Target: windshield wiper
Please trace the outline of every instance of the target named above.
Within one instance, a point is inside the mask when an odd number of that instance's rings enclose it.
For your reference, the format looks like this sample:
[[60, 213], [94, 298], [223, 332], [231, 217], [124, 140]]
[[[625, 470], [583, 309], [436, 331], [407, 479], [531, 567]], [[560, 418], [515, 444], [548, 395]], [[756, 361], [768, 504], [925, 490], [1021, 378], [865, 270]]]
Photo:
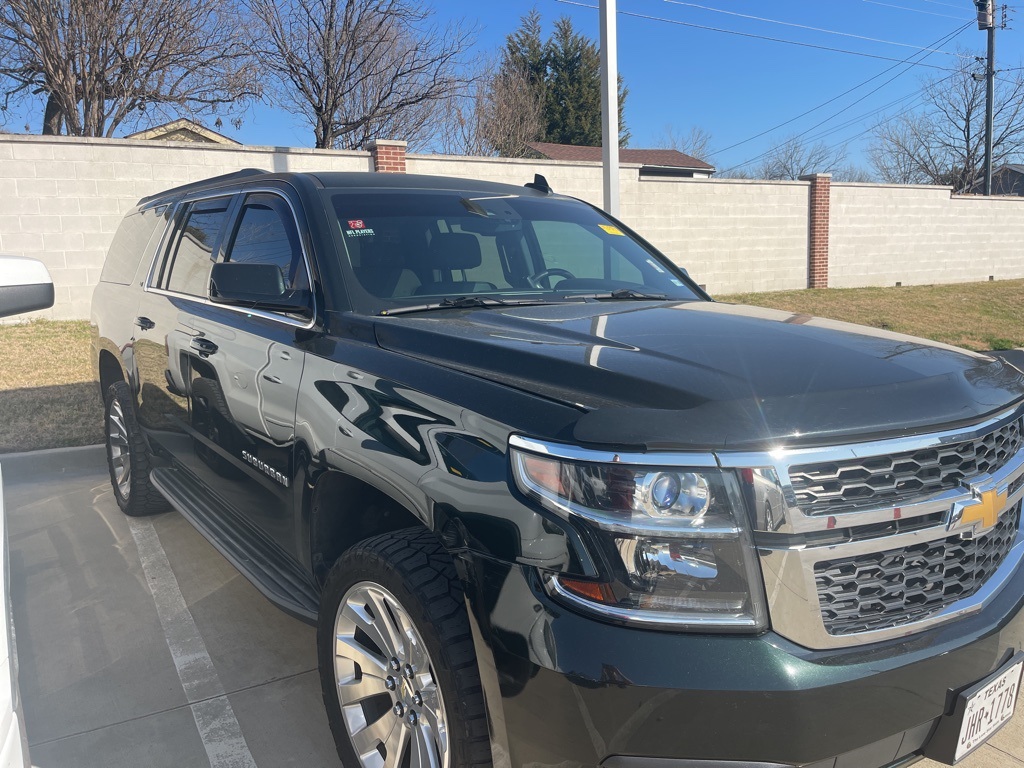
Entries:
[[567, 294], [566, 297], [581, 299], [606, 300], [625, 300], [629, 299], [640, 300], [664, 300], [668, 299], [668, 295], [661, 293], [654, 293], [641, 291], [629, 288], [624, 288], [609, 292], [599, 293], [577, 294]]
[[508, 306], [541, 305], [553, 303], [548, 301], [537, 299], [515, 299], [511, 300], [488, 296], [474, 296], [470, 295], [456, 298], [446, 298], [439, 302], [385, 309], [378, 312], [379, 316], [390, 316], [411, 313], [446, 309], [469, 308], [492, 308]]

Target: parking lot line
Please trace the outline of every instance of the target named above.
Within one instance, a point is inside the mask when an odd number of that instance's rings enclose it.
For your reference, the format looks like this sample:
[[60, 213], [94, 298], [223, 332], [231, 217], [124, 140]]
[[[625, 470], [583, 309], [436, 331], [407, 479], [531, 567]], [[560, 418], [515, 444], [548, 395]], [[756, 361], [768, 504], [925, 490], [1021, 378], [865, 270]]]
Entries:
[[257, 768], [204, 641], [186, 604], [152, 521], [129, 517], [128, 522], [176, 670], [212, 768]]

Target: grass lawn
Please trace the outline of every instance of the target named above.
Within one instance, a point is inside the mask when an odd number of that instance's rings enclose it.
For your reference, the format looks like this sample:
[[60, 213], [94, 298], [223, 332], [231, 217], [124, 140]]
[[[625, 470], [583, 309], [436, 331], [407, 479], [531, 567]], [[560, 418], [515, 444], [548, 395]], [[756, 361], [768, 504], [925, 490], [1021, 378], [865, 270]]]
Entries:
[[99, 443], [103, 441], [102, 408], [97, 386], [92, 380], [89, 325], [84, 321], [37, 321], [25, 324], [0, 326], [0, 453]]
[[806, 290], [714, 296], [720, 301], [761, 306], [862, 324], [934, 340], [978, 351], [1024, 347], [1024, 280], [999, 281], [948, 285]]
[[[24, 325], [0, 325], [0, 453], [103, 442], [102, 406], [89, 361], [89, 323], [82, 321], [38, 321]], [[1016, 280], [955, 285], [811, 290], [717, 296], [720, 301], [751, 304], [869, 325], [977, 350], [1024, 347], [1024, 280]]]

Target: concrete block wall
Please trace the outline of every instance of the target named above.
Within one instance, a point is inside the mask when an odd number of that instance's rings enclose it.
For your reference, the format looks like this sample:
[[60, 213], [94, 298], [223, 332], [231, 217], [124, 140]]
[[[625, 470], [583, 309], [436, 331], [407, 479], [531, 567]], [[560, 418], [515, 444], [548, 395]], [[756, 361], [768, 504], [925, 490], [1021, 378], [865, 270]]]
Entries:
[[39, 258], [47, 266], [55, 284], [55, 308], [36, 315], [60, 319], [88, 319], [92, 292], [98, 280], [108, 246], [124, 212], [134, 206], [140, 198], [171, 187], [250, 167], [279, 171], [306, 170], [371, 171], [370, 152], [341, 152], [263, 147], [244, 147], [161, 142], [10, 135], [0, 135], [0, 252]]
[[1022, 278], [1024, 273], [1024, 197], [1003, 197], [951, 196], [951, 188], [926, 186], [913, 187], [866, 184], [832, 183], [829, 286], [842, 287], [931, 284]]
[[686, 179], [676, 180], [657, 178], [622, 186], [621, 211], [623, 220], [687, 271], [714, 296], [718, 294], [805, 288], [807, 283], [808, 204], [809, 185], [805, 182], [755, 182], [744, 180]]
[[[643, 178], [637, 165], [623, 164], [620, 169], [621, 219], [686, 269], [713, 295], [736, 292], [800, 289], [825, 282], [832, 287], [935, 283], [1024, 277], [1024, 198], [951, 197], [949, 188], [836, 183], [812, 196], [812, 181], [774, 182], [740, 180]], [[279, 171], [326, 170], [366, 172], [377, 170], [474, 178], [521, 185], [542, 173], [555, 190], [600, 205], [602, 201], [601, 164], [539, 160], [406, 155], [404, 142], [379, 141], [363, 152], [11, 135], [0, 135], [0, 251], [41, 258], [55, 280], [57, 304], [42, 315], [57, 318], [88, 318], [92, 291], [99, 277], [106, 250], [123, 213], [144, 196], [177, 185], [250, 167]]]

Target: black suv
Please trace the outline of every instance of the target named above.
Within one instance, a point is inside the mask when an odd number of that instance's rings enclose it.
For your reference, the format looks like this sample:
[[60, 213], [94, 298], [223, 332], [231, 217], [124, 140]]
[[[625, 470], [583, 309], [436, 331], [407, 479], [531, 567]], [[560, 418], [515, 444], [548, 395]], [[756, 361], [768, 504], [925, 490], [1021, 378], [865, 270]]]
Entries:
[[1013, 714], [1021, 673], [1024, 540], [1019, 533], [1024, 480], [1024, 373], [1012, 356], [977, 354], [900, 335], [799, 315], [712, 302], [686, 274], [630, 229], [586, 203], [554, 194], [541, 176], [524, 187], [424, 176], [240, 172], [146, 198], [128, 214], [114, 239], [93, 301], [94, 359], [106, 406], [110, 474], [117, 503], [130, 516], [175, 507], [272, 601], [317, 627], [324, 702], [344, 766], [378, 768], [553, 765], [619, 768], [856, 767], [903, 766], [924, 753], [952, 763], [977, 747]]

